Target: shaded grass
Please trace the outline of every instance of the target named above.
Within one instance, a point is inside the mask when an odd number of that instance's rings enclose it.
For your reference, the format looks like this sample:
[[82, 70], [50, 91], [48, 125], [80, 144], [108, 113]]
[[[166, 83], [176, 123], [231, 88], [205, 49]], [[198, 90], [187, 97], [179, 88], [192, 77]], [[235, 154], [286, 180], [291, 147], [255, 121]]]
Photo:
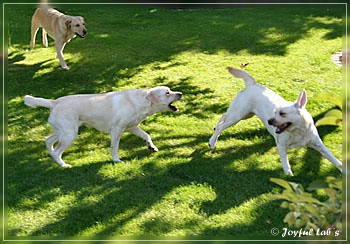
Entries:
[[[334, 105], [312, 100], [313, 95], [324, 90], [340, 94], [342, 86], [341, 70], [331, 62], [330, 55], [341, 48], [342, 20], [342, 9], [333, 5], [308, 8], [295, 6], [271, 8], [189, 9], [174, 9], [142, 7], [127, 7], [114, 5], [91, 7], [68, 5], [57, 6], [66, 14], [83, 15], [88, 25], [89, 34], [85, 40], [74, 39], [65, 47], [65, 57], [71, 71], [61, 70], [55, 56], [52, 39], [48, 50], [39, 46], [28, 52], [30, 19], [34, 9], [29, 6], [10, 6], [7, 10], [9, 40], [7, 79], [8, 109], [8, 153], [6, 195], [8, 206], [7, 231], [10, 238], [17, 236], [90, 236], [142, 237], [189, 236], [233, 239], [240, 238], [272, 238], [270, 231], [273, 227], [282, 228], [285, 211], [279, 208], [279, 203], [270, 200], [270, 194], [279, 190], [268, 178], [285, 178], [273, 139], [256, 117], [239, 123], [222, 134], [213, 153], [207, 145], [213, 127], [239, 90], [244, 88], [243, 82], [232, 78], [224, 68], [229, 65], [237, 66], [242, 62], [250, 62], [246, 69], [262, 84], [276, 91], [289, 100], [295, 100], [304, 87], [309, 96], [308, 110], [316, 119]], [[32, 109], [24, 106], [22, 97], [27, 94], [51, 98], [78, 93], [95, 93], [151, 86], [166, 85], [185, 94], [182, 101], [177, 102], [180, 112], [154, 115], [143, 122], [141, 127], [149, 132], [160, 151], [151, 155], [141, 140], [127, 133], [123, 135], [119, 153], [124, 162], [112, 165], [109, 150], [109, 136], [90, 128], [81, 128], [80, 136], [64, 154], [64, 160], [74, 166], [70, 169], [59, 168], [48, 154], [43, 139], [52, 132], [46, 121], [50, 111], [43, 108]], [[292, 179], [306, 185], [312, 181], [339, 174], [333, 165], [311, 149], [290, 150], [289, 157], [295, 175]], [[337, 157], [341, 158], [341, 128], [321, 127], [319, 131], [326, 144]]]

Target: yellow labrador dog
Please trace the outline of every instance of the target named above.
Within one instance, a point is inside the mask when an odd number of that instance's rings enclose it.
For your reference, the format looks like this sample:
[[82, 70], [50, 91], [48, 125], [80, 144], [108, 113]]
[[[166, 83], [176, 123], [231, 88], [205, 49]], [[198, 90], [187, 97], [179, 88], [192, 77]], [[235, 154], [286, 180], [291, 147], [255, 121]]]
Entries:
[[117, 162], [121, 161], [118, 156], [119, 141], [123, 132], [128, 131], [145, 140], [150, 150], [154, 152], [159, 151], [153, 143], [149, 134], [139, 128], [139, 124], [145, 119], [154, 113], [166, 111], [176, 111], [178, 110], [172, 103], [182, 98], [182, 92], [173, 92], [168, 87], [160, 86], [148, 90], [140, 89], [128, 90], [116, 92], [111, 92], [103, 94], [77, 95], [71, 95], [62, 97], [55, 100], [34, 97], [27, 95], [24, 98], [24, 103], [29, 106], [34, 107], [40, 106], [48, 108], [52, 111], [49, 117], [49, 122], [54, 130], [54, 134], [48, 137], [45, 142], [50, 154], [58, 164], [64, 167], [69, 167], [70, 165], [65, 163], [61, 157], [64, 150], [70, 146], [78, 134], [78, 129], [80, 125], [84, 124], [110, 134], [111, 136], [111, 152], [113, 161]]
[[54, 9], [44, 5], [41, 7], [37, 8], [35, 12], [32, 17], [31, 30], [31, 34], [30, 49], [33, 49], [35, 46], [35, 40], [38, 29], [42, 26], [42, 41], [44, 46], [48, 48], [47, 34], [55, 40], [56, 52], [62, 68], [68, 70], [69, 68], [65, 62], [63, 55], [63, 50], [66, 44], [73, 38], [77, 35], [82, 38], [86, 37], [87, 29], [83, 17], [79, 16], [72, 16], [66, 15]]

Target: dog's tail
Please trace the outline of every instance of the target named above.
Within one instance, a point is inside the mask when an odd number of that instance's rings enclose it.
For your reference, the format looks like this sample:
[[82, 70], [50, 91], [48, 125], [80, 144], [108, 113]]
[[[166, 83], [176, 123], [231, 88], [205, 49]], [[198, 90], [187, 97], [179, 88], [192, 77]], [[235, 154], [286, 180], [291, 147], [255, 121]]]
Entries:
[[234, 67], [227, 67], [228, 71], [235, 77], [238, 78], [242, 78], [245, 82], [246, 86], [254, 85], [257, 84], [257, 83], [253, 77], [246, 72], [242, 70], [233, 68]]
[[38, 6], [40, 8], [45, 8], [43, 9], [48, 8], [49, 8], [49, 1], [47, 0], [40, 0], [40, 2]]
[[55, 100], [40, 98], [35, 97], [28, 95], [27, 94], [24, 98], [24, 104], [31, 107], [45, 107], [51, 109], [53, 108], [55, 104]]

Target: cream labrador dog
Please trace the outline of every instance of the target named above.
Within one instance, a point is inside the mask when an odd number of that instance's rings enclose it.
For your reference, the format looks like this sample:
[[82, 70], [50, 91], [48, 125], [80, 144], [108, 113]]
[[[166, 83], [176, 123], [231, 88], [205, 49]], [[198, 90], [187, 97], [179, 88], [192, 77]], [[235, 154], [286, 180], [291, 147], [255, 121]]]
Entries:
[[257, 83], [254, 78], [244, 71], [230, 67], [228, 67], [229, 72], [235, 77], [244, 79], [246, 85], [246, 89], [239, 92], [231, 104], [227, 111], [221, 118], [215, 127], [215, 131], [209, 141], [209, 146], [214, 150], [218, 138], [221, 132], [228, 127], [237, 123], [241, 120], [249, 118], [255, 114], [259, 117], [275, 140], [285, 174], [293, 175], [287, 156], [287, 149], [297, 147], [308, 146], [318, 151], [332, 163], [342, 172], [342, 164], [330, 151], [324, 144], [320, 138], [311, 116], [306, 109], [307, 98], [305, 90], [301, 92], [296, 102], [288, 102], [271, 90]]
[[31, 28], [31, 34], [30, 49], [33, 49], [35, 46], [35, 39], [39, 28], [42, 27], [42, 41], [44, 46], [48, 48], [47, 34], [55, 40], [55, 44], [57, 56], [60, 62], [61, 68], [68, 70], [69, 68], [65, 62], [63, 55], [63, 50], [66, 44], [73, 38], [77, 35], [82, 38], [86, 37], [87, 29], [83, 17], [79, 16], [72, 16], [66, 15], [56, 10], [45, 5], [44, 5], [36, 9], [36, 10], [32, 17]]
[[159, 150], [153, 143], [149, 134], [139, 128], [139, 124], [145, 119], [155, 113], [166, 111], [176, 111], [178, 110], [172, 103], [182, 98], [182, 92], [173, 92], [168, 87], [160, 86], [148, 90], [142, 89], [127, 90], [102, 94], [93, 94], [85, 95], [81, 94], [65, 96], [54, 100], [34, 97], [27, 95], [24, 98], [24, 103], [31, 107], [44, 107], [49, 108], [51, 112], [48, 120], [54, 131], [53, 135], [49, 136], [45, 141], [50, 154], [58, 164], [64, 167], [71, 167], [61, 159], [63, 151], [70, 146], [78, 134], [78, 128], [83, 124], [97, 129], [103, 132], [111, 134], [111, 152], [113, 161], [117, 162], [121, 161], [118, 156], [119, 141], [123, 132], [128, 131], [145, 140], [150, 150], [155, 152]]

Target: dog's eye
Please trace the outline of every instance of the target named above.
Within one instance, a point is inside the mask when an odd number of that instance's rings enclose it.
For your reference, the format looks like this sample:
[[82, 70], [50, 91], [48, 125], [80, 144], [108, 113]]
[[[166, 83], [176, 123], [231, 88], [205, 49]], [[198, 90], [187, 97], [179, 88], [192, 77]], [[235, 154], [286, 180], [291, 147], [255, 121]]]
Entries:
[[79, 27], [81, 25], [77, 24], [76, 23], [76, 27]]
[[170, 91], [168, 91], [170, 90], [166, 91], [166, 95], [170, 95]]
[[286, 113], [285, 113], [281, 111], [280, 113], [279, 111], [279, 115], [282, 117], [284, 117]]

